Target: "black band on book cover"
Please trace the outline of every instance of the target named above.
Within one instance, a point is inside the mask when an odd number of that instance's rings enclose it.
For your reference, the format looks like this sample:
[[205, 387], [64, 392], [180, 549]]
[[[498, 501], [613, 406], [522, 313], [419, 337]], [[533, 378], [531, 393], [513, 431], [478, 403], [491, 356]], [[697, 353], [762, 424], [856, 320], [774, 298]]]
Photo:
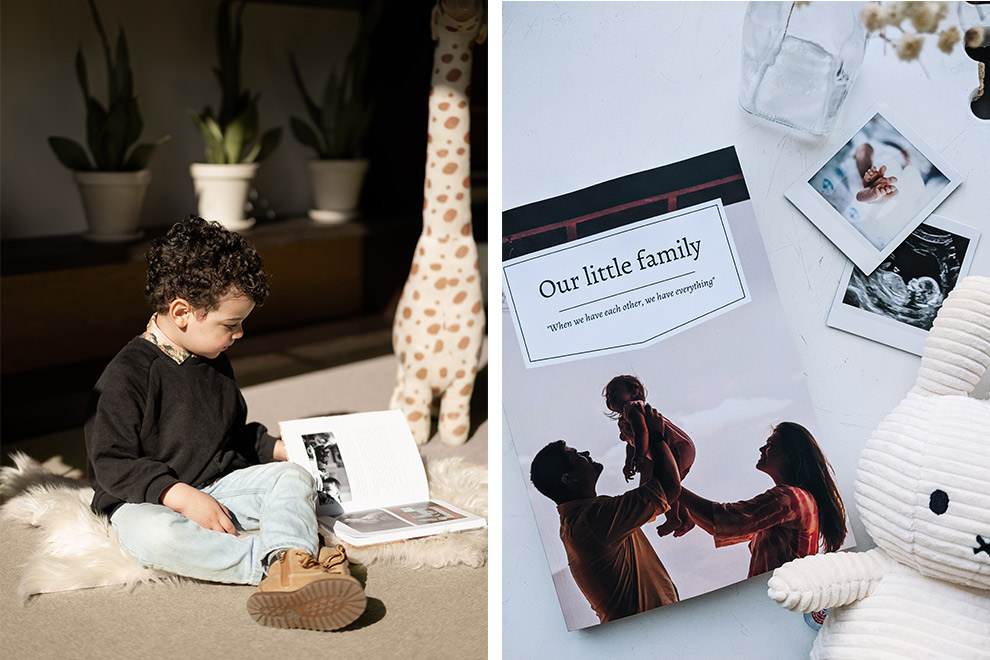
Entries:
[[724, 206], [750, 198], [734, 147], [726, 147], [703, 155], [597, 184], [580, 190], [505, 211], [502, 217], [502, 259], [506, 260], [629, 224], [644, 219], [719, 198]]

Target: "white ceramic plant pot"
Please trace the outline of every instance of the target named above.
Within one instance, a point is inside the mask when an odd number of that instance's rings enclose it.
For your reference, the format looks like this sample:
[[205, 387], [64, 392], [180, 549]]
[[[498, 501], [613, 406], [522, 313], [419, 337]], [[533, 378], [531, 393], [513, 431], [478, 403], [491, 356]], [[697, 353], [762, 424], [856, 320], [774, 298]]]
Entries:
[[311, 187], [316, 208], [309, 212], [310, 218], [318, 222], [342, 222], [357, 216], [362, 187], [370, 164], [367, 159], [351, 159], [349, 160], [312, 160], [308, 162]]
[[89, 230], [83, 237], [87, 240], [98, 242], [124, 242], [138, 239], [144, 233], [138, 229], [139, 216], [145, 192], [150, 181], [150, 172], [146, 169], [137, 171], [119, 172], [73, 171], [73, 177], [79, 190]]
[[220, 164], [192, 163], [190, 169], [198, 202], [198, 215], [207, 220], [220, 222], [225, 228], [234, 231], [246, 229], [254, 225], [256, 219], [247, 217], [245, 212], [249, 193], [259, 165], [258, 163], [235, 164]]

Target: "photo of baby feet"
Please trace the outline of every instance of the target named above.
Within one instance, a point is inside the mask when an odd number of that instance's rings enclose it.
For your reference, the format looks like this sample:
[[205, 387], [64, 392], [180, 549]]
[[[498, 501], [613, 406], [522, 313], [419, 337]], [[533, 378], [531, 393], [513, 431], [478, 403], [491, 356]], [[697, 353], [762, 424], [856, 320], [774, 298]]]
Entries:
[[870, 166], [863, 174], [862, 179], [864, 188], [856, 193], [856, 199], [861, 202], [874, 203], [884, 201], [897, 194], [898, 190], [893, 184], [898, 180], [895, 176], [886, 177], [886, 166], [882, 166], [878, 169], [874, 166]]

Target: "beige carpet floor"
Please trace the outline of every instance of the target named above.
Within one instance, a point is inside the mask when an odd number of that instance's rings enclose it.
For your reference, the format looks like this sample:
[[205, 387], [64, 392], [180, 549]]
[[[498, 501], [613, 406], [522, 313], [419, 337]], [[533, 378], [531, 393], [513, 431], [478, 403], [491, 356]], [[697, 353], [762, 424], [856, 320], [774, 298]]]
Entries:
[[[383, 564], [357, 568], [356, 575], [364, 574], [369, 605], [366, 613], [348, 628], [332, 632], [281, 630], [260, 626], [248, 616], [245, 605], [253, 587], [186, 582], [176, 586], [139, 586], [130, 591], [106, 587], [38, 596], [23, 604], [16, 594], [21, 568], [35, 545], [36, 531], [3, 521], [0, 525], [0, 654], [2, 660], [149, 659], [210, 658], [248, 660], [267, 658], [411, 659], [464, 660], [487, 657], [487, 568], [454, 567], [409, 569]], [[394, 357], [384, 356], [244, 388], [251, 419], [263, 422], [277, 433], [277, 421], [315, 415], [385, 409], [394, 377]], [[482, 369], [472, 409], [472, 435], [464, 446], [444, 445], [435, 437], [421, 449], [425, 459], [457, 455], [474, 464], [487, 465], [487, 371]], [[40, 460], [86, 470], [82, 431], [77, 429], [44, 438], [2, 446], [3, 454], [19, 449]]]

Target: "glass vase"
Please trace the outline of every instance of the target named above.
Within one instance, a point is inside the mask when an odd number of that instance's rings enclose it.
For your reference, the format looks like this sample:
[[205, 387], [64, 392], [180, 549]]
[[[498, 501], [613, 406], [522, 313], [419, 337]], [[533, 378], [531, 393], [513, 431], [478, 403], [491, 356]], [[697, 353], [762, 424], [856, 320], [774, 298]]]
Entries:
[[858, 17], [864, 2], [749, 2], [745, 15], [742, 39], [742, 62], [739, 101], [742, 107], [752, 114], [815, 135], [826, 135], [834, 128], [841, 106], [857, 76], [865, 53], [867, 31]]

